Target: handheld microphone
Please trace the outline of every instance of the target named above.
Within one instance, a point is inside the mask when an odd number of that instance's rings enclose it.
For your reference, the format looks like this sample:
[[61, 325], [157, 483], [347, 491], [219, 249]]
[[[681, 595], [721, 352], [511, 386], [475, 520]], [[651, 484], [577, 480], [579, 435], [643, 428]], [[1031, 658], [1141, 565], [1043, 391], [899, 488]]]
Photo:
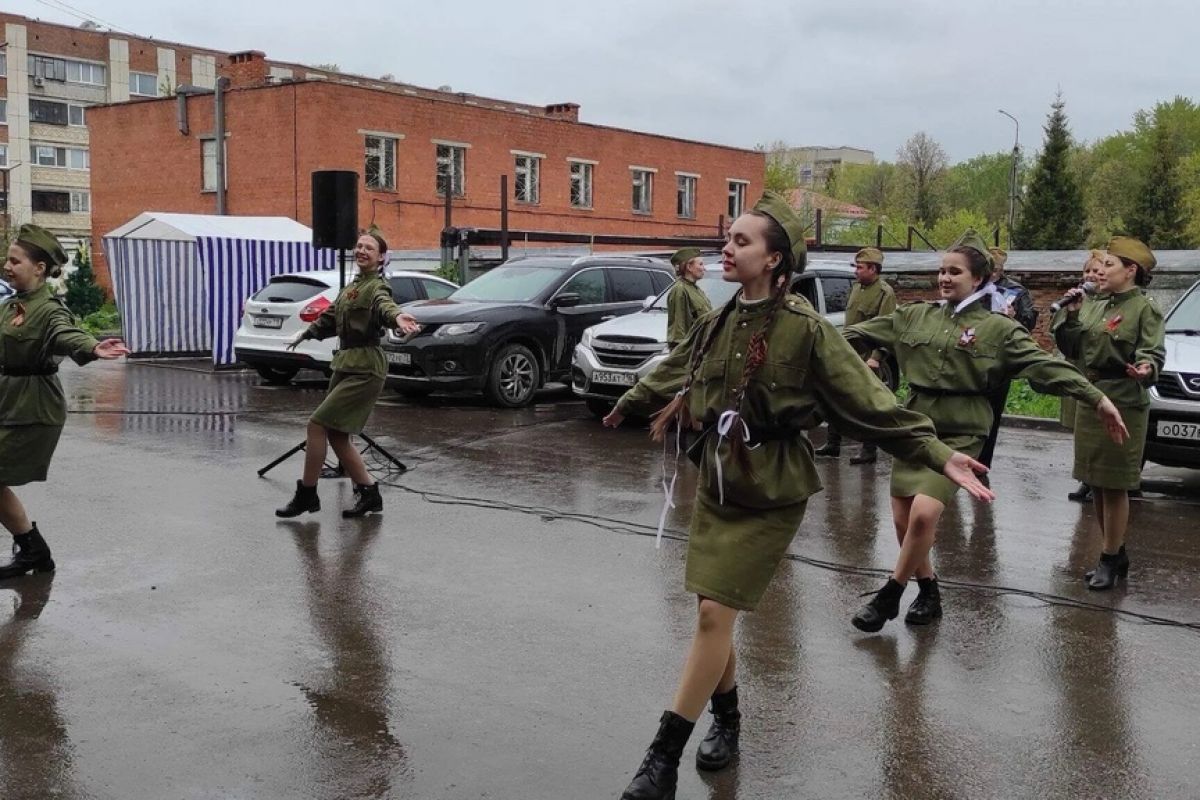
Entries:
[[[1064, 296], [1050, 306], [1051, 313], [1056, 313], [1063, 307], [1070, 304], [1076, 299], [1076, 295], [1064, 294]], [[1081, 284], [1077, 287], [1082, 290], [1085, 296], [1094, 294], [1096, 290], [1096, 285], [1092, 282], [1088, 281]]]

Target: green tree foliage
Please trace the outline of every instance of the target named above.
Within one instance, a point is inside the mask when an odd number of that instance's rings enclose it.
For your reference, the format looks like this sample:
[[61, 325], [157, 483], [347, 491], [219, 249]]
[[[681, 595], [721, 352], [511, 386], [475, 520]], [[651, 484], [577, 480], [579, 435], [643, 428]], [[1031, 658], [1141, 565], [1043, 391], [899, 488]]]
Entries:
[[1128, 233], [1147, 243], [1151, 248], [1172, 249], [1185, 249], [1193, 246], [1193, 240], [1189, 237], [1177, 167], [1179, 161], [1175, 143], [1179, 137], [1173, 136], [1165, 120], [1160, 119], [1153, 128], [1151, 159], [1128, 219]]
[[938, 216], [942, 190], [948, 163], [944, 149], [931, 137], [922, 131], [909, 138], [897, 153], [898, 162], [910, 193], [913, 216], [926, 229], [931, 228]]
[[66, 303], [73, 314], [82, 319], [99, 310], [104, 303], [105, 297], [103, 292], [96, 282], [89, 250], [86, 245], [81, 245], [75, 259], [76, 268], [65, 279], [66, 291]]
[[768, 145], [759, 145], [755, 148], [766, 155], [766, 164], [764, 180], [764, 188], [785, 195], [792, 190], [799, 187], [799, 180], [800, 168], [799, 159], [791, 153], [787, 143], [782, 141], [775, 141]]
[[[1013, 156], [1010, 150], [993, 154], [983, 154], [952, 166], [947, 171], [943, 194], [939, 201], [944, 208], [956, 210], [966, 210], [979, 215], [987, 221], [986, 225], [977, 229], [981, 231], [990, 229], [1007, 219], [1008, 212], [1010, 176]], [[1019, 175], [1024, 175], [1028, 171], [1023, 159], [1018, 162]]]
[[929, 231], [928, 235], [932, 243], [939, 248], [946, 248], [952, 243], [968, 228], [973, 228], [991, 243], [991, 233], [994, 227], [983, 213], [963, 208], [960, 208], [940, 218]]
[[1064, 110], [1065, 104], [1060, 94], [1052, 105], [1052, 111], [1044, 129], [1046, 136], [1043, 149], [1034, 168], [1023, 210], [1013, 233], [1014, 245], [1021, 249], [1043, 250], [1076, 249], [1086, 241], [1085, 213], [1082, 193], [1068, 163], [1071, 150], [1071, 139]]

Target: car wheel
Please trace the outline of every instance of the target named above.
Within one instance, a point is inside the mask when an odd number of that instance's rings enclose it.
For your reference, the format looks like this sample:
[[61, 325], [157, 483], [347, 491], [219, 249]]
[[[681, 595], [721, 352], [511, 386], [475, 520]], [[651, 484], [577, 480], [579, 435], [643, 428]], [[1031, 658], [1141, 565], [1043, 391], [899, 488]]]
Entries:
[[889, 359], [884, 359], [880, 364], [878, 374], [881, 380], [891, 391], [895, 392], [899, 386], [899, 378], [895, 363]]
[[608, 415], [613, 409], [615, 405], [614, 401], [598, 399], [599, 398], [586, 398], [586, 406], [590, 412], [597, 418], [602, 419]]
[[527, 347], [517, 344], [510, 344], [501, 348], [493, 358], [488, 374], [486, 390], [491, 400], [504, 407], [515, 408], [526, 406], [533, 400], [534, 395], [540, 384], [540, 366], [536, 357]]
[[297, 368], [279, 368], [263, 366], [259, 366], [254, 368], [267, 385], [287, 385], [296, 375], [300, 370]]

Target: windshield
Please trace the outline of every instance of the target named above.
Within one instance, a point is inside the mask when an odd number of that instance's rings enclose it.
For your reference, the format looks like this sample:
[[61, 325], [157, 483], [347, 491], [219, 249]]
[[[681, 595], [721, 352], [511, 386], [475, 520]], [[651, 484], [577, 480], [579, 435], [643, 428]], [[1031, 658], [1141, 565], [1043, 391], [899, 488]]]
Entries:
[[505, 302], [530, 302], [562, 276], [565, 267], [520, 265], [503, 265], [493, 269], [452, 293], [448, 299], [462, 301]]
[[[711, 304], [715, 308], [723, 306], [729, 301], [740, 287], [739, 282], [727, 281], [720, 277], [705, 277], [698, 280], [697, 285], [708, 298]], [[666, 300], [669, 289], [658, 296], [651, 308], [659, 310], [666, 310]]]
[[1189, 292], [1184, 298], [1171, 312], [1165, 322], [1166, 333], [1200, 330], [1200, 284]]

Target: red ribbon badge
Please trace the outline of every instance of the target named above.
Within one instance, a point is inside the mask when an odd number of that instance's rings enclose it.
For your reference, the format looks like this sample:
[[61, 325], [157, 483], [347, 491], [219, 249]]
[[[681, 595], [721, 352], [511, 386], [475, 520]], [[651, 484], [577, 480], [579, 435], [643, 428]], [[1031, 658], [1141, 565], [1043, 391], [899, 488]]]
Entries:
[[1106, 321], [1106, 329], [1108, 333], [1115, 334], [1116, 331], [1123, 319], [1122, 315], [1119, 314]]
[[358, 295], [357, 289], [350, 289], [347, 293], [348, 299], [352, 301], [357, 299]]
[[972, 347], [976, 340], [976, 336], [975, 327], [963, 329], [958, 341], [959, 346], [966, 347]]
[[25, 320], [26, 310], [23, 304], [18, 302], [13, 304], [15, 313], [10, 324], [14, 327], [21, 327]]

